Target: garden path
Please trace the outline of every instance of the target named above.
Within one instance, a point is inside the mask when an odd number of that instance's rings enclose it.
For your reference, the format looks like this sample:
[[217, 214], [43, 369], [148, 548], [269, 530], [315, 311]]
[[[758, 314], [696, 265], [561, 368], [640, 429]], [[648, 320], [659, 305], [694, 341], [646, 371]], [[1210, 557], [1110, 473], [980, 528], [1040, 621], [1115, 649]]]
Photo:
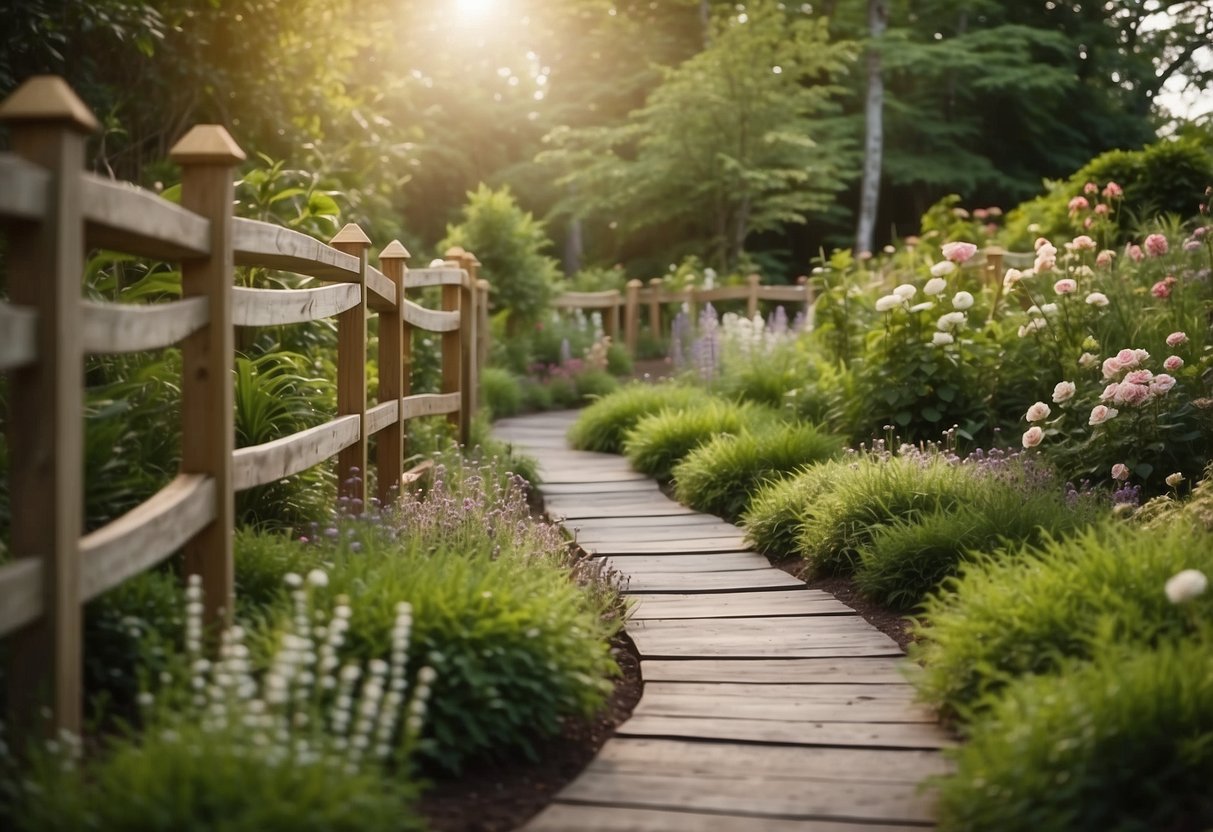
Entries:
[[539, 460], [546, 510], [568, 528], [587, 551], [605, 560], [628, 579], [626, 593], [636, 606], [626, 628], [640, 653], [644, 693], [634, 712], [581, 775], [523, 829], [527, 832], [886, 832], [933, 827], [932, 795], [920, 785], [946, 768], [940, 749], [953, 744], [929, 710], [913, 702], [913, 692], [900, 670], [904, 657], [898, 645], [828, 593], [810, 589], [745, 546], [742, 530], [718, 518], [692, 511], [665, 497], [653, 480], [632, 471], [623, 457], [570, 450], [564, 438], [576, 411], [508, 418], [495, 424], [494, 435]]

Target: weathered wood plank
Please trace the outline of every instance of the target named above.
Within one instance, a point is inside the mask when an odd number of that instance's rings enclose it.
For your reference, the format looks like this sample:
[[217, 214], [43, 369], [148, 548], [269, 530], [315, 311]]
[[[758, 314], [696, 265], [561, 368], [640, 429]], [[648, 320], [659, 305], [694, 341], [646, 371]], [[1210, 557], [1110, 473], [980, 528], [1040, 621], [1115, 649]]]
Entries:
[[238, 326], [270, 326], [309, 322], [334, 316], [359, 304], [360, 300], [359, 287], [354, 284], [337, 284], [318, 288], [292, 290], [234, 287], [232, 306], [233, 323]]
[[300, 232], [273, 224], [245, 218], [237, 218], [232, 221], [232, 234], [235, 264], [242, 266], [260, 266], [299, 273], [334, 282], [358, 282], [361, 268], [358, 257], [342, 252]]
[[[722, 537], [698, 539], [655, 541], [635, 541], [595, 542], [579, 539], [585, 549], [594, 551], [604, 556], [641, 556], [665, 553], [671, 557], [678, 554], [721, 553], [743, 551], [747, 549], [744, 538], [739, 535], [730, 538]], [[772, 568], [764, 557], [756, 555], [767, 568]]]
[[925, 777], [947, 773], [951, 767], [944, 757], [932, 751], [906, 749], [836, 748], [803, 748], [642, 738], [616, 738], [605, 744], [586, 770], [587, 776], [599, 773], [645, 773], [658, 771], [677, 776], [757, 776], [798, 781], [807, 780], [916, 784]]
[[335, 455], [358, 440], [361, 428], [361, 416], [351, 414], [277, 440], [236, 450], [232, 460], [232, 477], [234, 490], [238, 491], [275, 481], [298, 473]]
[[34, 556], [26, 556], [0, 566], [0, 597], [5, 601], [0, 607], [0, 637], [33, 622], [42, 614], [44, 606], [43, 593], [43, 562]]
[[401, 419], [408, 420], [423, 416], [438, 415], [456, 412], [459, 410], [460, 402], [459, 392], [442, 394], [416, 394], [405, 397], [401, 400], [403, 412]]
[[[752, 552], [728, 552], [724, 553], [703, 555], [668, 555], [609, 557], [600, 557], [595, 560], [605, 561], [608, 566], [629, 575], [643, 574], [649, 572], [667, 572], [675, 570], [686, 574], [742, 570], [769, 569], [770, 567], [765, 558]], [[583, 548], [592, 549], [587, 544], [582, 543]], [[670, 563], [676, 559], [677, 564]]]
[[560, 802], [602, 805], [728, 812], [758, 816], [822, 820], [842, 820], [876, 822], [929, 822], [932, 816], [932, 800], [911, 784], [882, 784], [816, 781], [754, 776], [724, 777], [710, 775], [682, 776], [661, 772], [646, 773], [597, 773], [577, 779], [560, 793]]
[[366, 289], [368, 293], [368, 304], [373, 311], [386, 311], [395, 309], [398, 301], [395, 283], [375, 267], [368, 265], [366, 272]]
[[471, 284], [467, 272], [460, 268], [445, 268], [428, 268], [410, 269], [405, 275], [405, 288], [409, 289], [436, 286], [467, 286]]
[[460, 326], [460, 314], [456, 311], [450, 311], [434, 310], [423, 307], [411, 301], [406, 300], [401, 311], [401, 315], [404, 321], [414, 327], [436, 333], [444, 333], [458, 330]]
[[31, 308], [13, 305], [0, 301], [0, 371], [11, 369], [25, 365], [34, 361], [37, 355], [37, 311]]
[[637, 480], [624, 483], [616, 482], [603, 483], [595, 481], [584, 481], [580, 483], [545, 483], [542, 490], [548, 499], [577, 500], [586, 503], [615, 495], [628, 495], [634, 497], [641, 495], [658, 495], [665, 501], [678, 505], [662, 493], [656, 483], [651, 480]]
[[608, 531], [618, 528], [647, 529], [660, 530], [677, 528], [692, 529], [703, 526], [713, 527], [718, 526], [726, 526], [737, 529], [718, 517], [698, 513], [685, 516], [664, 518], [643, 517], [630, 519], [626, 522], [611, 518], [589, 519], [577, 525], [584, 531]]
[[[539, 466], [541, 480], [546, 483], [571, 483], [584, 481], [586, 475], [584, 469], [578, 468], [552, 468], [545, 465], [541, 462]], [[602, 482], [644, 481], [646, 477], [633, 471], [620, 469], [615, 471], [605, 470], [595, 472], [595, 480]]]
[[783, 592], [745, 593], [722, 593], [710, 595], [684, 594], [657, 594], [636, 596], [632, 619], [681, 619], [767, 617], [810, 615], [855, 615], [854, 611], [827, 593], [814, 590], [802, 589]]
[[694, 514], [692, 510], [674, 503], [654, 501], [647, 505], [639, 504], [631, 504], [623, 506], [615, 506], [609, 505], [593, 507], [581, 501], [571, 504], [560, 501], [547, 500], [547, 508], [550, 513], [563, 519], [571, 521], [586, 518], [618, 518], [689, 515]]
[[81, 598], [89, 600], [155, 565], [179, 549], [215, 517], [217, 496], [214, 479], [200, 474], [179, 474], [172, 482], [148, 500], [105, 526], [82, 538], [80, 544], [82, 565]]
[[784, 745], [935, 749], [951, 747], [956, 742], [947, 736], [937, 724], [917, 723], [791, 722], [756, 719], [741, 719], [710, 717], [683, 717], [663, 715], [635, 715], [617, 729], [617, 737], [634, 737], [695, 738], [717, 741], [757, 742]]
[[81, 189], [82, 209], [86, 222], [86, 242], [91, 247], [107, 248], [147, 257], [174, 259], [208, 254], [211, 249], [211, 232], [209, 220], [179, 205], [167, 201], [157, 194], [123, 182], [114, 181], [89, 173], [82, 173]]
[[174, 345], [206, 325], [209, 318], [209, 299], [205, 297], [191, 297], [164, 303], [141, 305], [107, 303], [85, 300], [81, 302], [81, 338], [85, 352], [96, 354], [114, 354], [159, 349]]
[[849, 657], [843, 658], [747, 659], [652, 659], [643, 661], [642, 672], [646, 682], [680, 681], [731, 682], [778, 685], [840, 682], [877, 685], [905, 683], [909, 660], [893, 657]]
[[658, 592], [665, 593], [759, 591], [774, 588], [784, 589], [803, 585], [798, 581], [780, 570], [771, 569], [689, 574], [675, 572], [655, 573], [633, 576], [628, 587], [628, 593], [642, 593]]
[[[765, 693], [759, 697], [725, 693], [716, 695], [706, 692], [682, 692], [677, 683], [647, 683], [642, 699], [634, 711], [635, 716], [660, 715], [697, 718], [758, 719], [785, 722], [913, 723], [937, 724], [936, 714], [927, 707], [912, 704], [913, 692], [906, 686], [866, 686], [871, 692], [857, 694], [844, 687], [824, 685], [761, 687]], [[828, 690], [836, 693], [815, 693], [819, 690]], [[802, 695], [800, 687], [808, 689]]]
[[920, 832], [925, 825], [858, 824], [815, 820], [795, 820], [767, 817], [746, 816], [724, 813], [704, 813], [681, 809], [676, 811], [646, 808], [555, 803], [543, 811], [523, 828], [528, 832]]
[[47, 204], [47, 196], [51, 181], [50, 174], [44, 169], [11, 153], [0, 153], [0, 215], [12, 218], [40, 220], [46, 212]]
[[[893, 640], [856, 617], [838, 616], [813, 618], [662, 620], [636, 621], [628, 630], [642, 656], [750, 657], [754, 658], [898, 655], [902, 652]], [[699, 579], [709, 579], [723, 573], [690, 576]], [[649, 576], [635, 576], [631, 581], [643, 580]]]

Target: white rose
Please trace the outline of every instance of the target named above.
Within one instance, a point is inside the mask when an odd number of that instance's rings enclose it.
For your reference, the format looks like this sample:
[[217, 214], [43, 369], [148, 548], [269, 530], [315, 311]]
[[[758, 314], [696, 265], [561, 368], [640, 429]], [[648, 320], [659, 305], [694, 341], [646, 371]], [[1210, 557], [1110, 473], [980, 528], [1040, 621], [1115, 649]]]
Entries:
[[901, 284], [894, 289], [893, 293], [904, 300], [908, 301], [916, 294], [917, 288], [911, 284]]
[[1086, 296], [1085, 301], [1088, 304], [1098, 308], [1102, 308], [1108, 306], [1109, 300], [1106, 295], [1100, 292], [1092, 292]]
[[1203, 572], [1195, 569], [1185, 569], [1176, 574], [1166, 581], [1164, 591], [1169, 601], [1174, 604], [1181, 604], [1194, 599], [1204, 593], [1208, 587], [1208, 579]]
[[[946, 281], [941, 277], [931, 277], [924, 286], [923, 293], [929, 296], [935, 296], [943, 293], [946, 289], [947, 285]], [[944, 261], [950, 263], [951, 261]]]
[[929, 269], [932, 276], [938, 278], [942, 278], [955, 272], [957, 267], [953, 262], [946, 260], [935, 264]]
[[974, 302], [973, 296], [968, 291], [960, 291], [955, 294], [952, 300], [953, 307], [958, 310], [966, 310], [972, 307]]
[[932, 345], [937, 346], [944, 346], [954, 343], [954, 338], [950, 333], [938, 331], [933, 334], [932, 341]]
[[1027, 411], [1025, 417], [1029, 423], [1042, 421], [1050, 415], [1052, 409], [1046, 404], [1037, 400]]
[[887, 312], [903, 304], [903, 299], [899, 296], [895, 294], [891, 294], [880, 297], [875, 303], [875, 310], [878, 312]]
[[1067, 401], [1075, 395], [1076, 387], [1073, 382], [1066, 381], [1062, 381], [1055, 386], [1052, 396], [1053, 403], [1061, 403]]

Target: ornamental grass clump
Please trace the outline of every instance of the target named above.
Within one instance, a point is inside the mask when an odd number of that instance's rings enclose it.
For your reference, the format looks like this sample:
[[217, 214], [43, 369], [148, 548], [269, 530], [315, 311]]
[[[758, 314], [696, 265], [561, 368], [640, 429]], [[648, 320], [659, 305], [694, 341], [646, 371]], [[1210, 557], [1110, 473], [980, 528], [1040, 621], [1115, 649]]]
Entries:
[[759, 552], [775, 559], [783, 559], [796, 553], [803, 526], [818, 497], [831, 486], [838, 474], [849, 469], [848, 463], [835, 461], [810, 466], [786, 478], [772, 481], [760, 486], [751, 497], [741, 521], [749, 543]]
[[690, 452], [673, 470], [676, 498], [695, 510], [718, 515], [729, 520], [737, 519], [746, 509], [752, 495], [768, 481], [781, 478], [804, 466], [840, 455], [843, 448], [843, 439], [811, 424], [784, 424], [763, 432], [719, 436]]
[[568, 438], [574, 449], [618, 454], [623, 452], [624, 435], [643, 417], [667, 409], [685, 409], [698, 406], [710, 400], [709, 394], [699, 388], [673, 383], [651, 384], [632, 383], [602, 397], [585, 408], [569, 431]]
[[684, 410], [667, 409], [640, 419], [626, 435], [623, 450], [634, 470], [667, 482], [672, 476], [673, 468], [692, 451], [722, 434], [736, 435], [746, 431], [760, 432], [772, 428], [778, 420], [777, 412], [751, 403], [737, 403], [716, 399], [711, 399], [702, 405]]
[[[1022, 677], [1008, 686], [955, 754], [957, 772], [939, 782], [939, 823], [942, 830], [989, 830], [993, 832], [1137, 832], [1141, 830], [1200, 830], [1213, 826], [1213, 671], [1207, 641], [1187, 639], [1149, 649], [1111, 647], [1093, 662], [1065, 662], [1055, 675]], [[1160, 585], [1141, 585], [1134, 591], [1162, 595]]]
[[305, 579], [292, 572], [285, 577], [293, 609], [285, 627], [266, 634], [277, 645], [265, 665], [256, 664], [242, 625], [227, 628], [218, 635], [219, 651], [213, 661], [204, 654], [200, 581], [192, 575], [186, 594], [185, 643], [178, 674], [163, 673], [159, 690], [139, 695], [145, 732], [106, 740], [96, 759], [80, 759], [80, 741], [67, 734], [59, 742], [32, 752], [30, 769], [5, 780], [0, 816], [16, 830], [111, 830], [214, 829], [391, 830], [424, 828], [410, 805], [420, 791], [412, 778], [410, 758], [421, 732], [436, 672], [427, 666], [408, 673], [411, 611], [407, 603], [396, 606], [389, 661], [351, 662], [343, 649], [352, 611], [341, 596], [331, 610], [314, 604], [314, 593], [328, 584], [328, 574], [316, 568]]
[[1187, 568], [1213, 575], [1213, 540], [1183, 523], [1165, 530], [1145, 530], [1120, 521], [1109, 521], [1013, 556], [981, 555], [961, 567], [959, 577], [946, 581], [941, 592], [927, 599], [911, 652], [925, 667], [916, 681], [923, 696], [949, 714], [967, 721], [991, 706], [1008, 683], [1023, 675], [1056, 673], [1068, 658], [1088, 659], [1106, 645], [1130, 645], [1144, 649], [1186, 638], [1201, 637], [1209, 650], [1207, 628], [1193, 635], [1192, 614], [1213, 621], [1213, 596], [1204, 595], [1184, 609], [1175, 607], [1163, 592], [1165, 581]]
[[1020, 454], [992, 454], [980, 460], [962, 464], [975, 467], [984, 474], [973, 482], [971, 496], [963, 502], [934, 510], [898, 518], [875, 528], [869, 541], [858, 548], [859, 564], [855, 574], [857, 587], [867, 596], [896, 610], [912, 610], [974, 553], [1004, 550], [1040, 543], [1051, 536], [1059, 537], [1093, 524], [1108, 514], [1107, 500], [1091, 492], [1082, 493], [1068, 489], [1031, 458]]
[[817, 498], [805, 517], [796, 548], [817, 575], [851, 575], [858, 565], [860, 549], [869, 544], [878, 528], [898, 520], [912, 521], [922, 516], [950, 509], [973, 501], [981, 488], [982, 473], [974, 466], [957, 464], [954, 457], [930, 450], [921, 451], [912, 446], [904, 446], [897, 455], [880, 452], [859, 453], [838, 465], [838, 477]]

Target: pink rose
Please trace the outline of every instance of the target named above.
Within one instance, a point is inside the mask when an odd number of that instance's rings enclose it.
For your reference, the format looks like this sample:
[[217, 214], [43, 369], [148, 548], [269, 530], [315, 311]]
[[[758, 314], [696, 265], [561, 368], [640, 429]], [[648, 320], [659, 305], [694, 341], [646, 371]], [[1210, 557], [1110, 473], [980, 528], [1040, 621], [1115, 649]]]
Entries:
[[1151, 395], [1151, 389], [1148, 385], [1122, 382], [1117, 388], [1112, 400], [1114, 404], [1135, 406], [1140, 405], [1148, 401]]
[[1182, 358], [1176, 355], [1171, 355], [1164, 360], [1164, 368], [1169, 371], [1176, 371], [1180, 369], [1184, 366], [1184, 362]]
[[1160, 395], [1165, 394], [1171, 390], [1176, 384], [1176, 379], [1168, 374], [1162, 373], [1155, 376], [1150, 383], [1151, 391], [1156, 394]]
[[1070, 294], [1076, 291], [1077, 287], [1077, 282], [1071, 278], [1063, 278], [1055, 282], [1054, 287], [1055, 294], [1064, 295]]
[[1083, 221], [1083, 229], [1091, 229], [1094, 224], [1094, 218], [1088, 215]]
[[1135, 350], [1126, 348], [1119, 351], [1116, 356], [1119, 365], [1121, 369], [1134, 367], [1140, 362]]
[[1086, 235], [1079, 235], [1065, 245], [1066, 249], [1072, 251], [1094, 250], [1097, 247], [1095, 241], [1090, 237]]
[[1174, 347], [1187, 342], [1188, 338], [1185, 332], [1177, 331], [1168, 335], [1166, 339], [1167, 346]]
[[1130, 372], [1125, 376], [1124, 381], [1131, 384], [1149, 384], [1154, 375], [1149, 369], [1142, 369]]
[[1093, 195], [1098, 193], [1099, 189], [1096, 183], [1092, 182], [1087, 182], [1084, 186], [1084, 193], [1089, 195]]
[[1094, 407], [1091, 412], [1089, 418], [1089, 425], [1095, 426], [1104, 423], [1118, 415], [1118, 411], [1114, 409], [1101, 404]]
[[1053, 402], [1058, 403], [1064, 402], [1072, 398], [1075, 394], [1076, 390], [1076, 386], [1073, 382], [1067, 381], [1061, 381], [1055, 387], [1052, 396]]
[[1042, 236], [1037, 238], [1034, 242], [1034, 250], [1038, 251], [1044, 245], [1048, 245], [1050, 244], [1048, 239]]
[[1044, 437], [1044, 433], [1041, 427], [1037, 426], [1032, 426], [1022, 435], [1022, 444], [1025, 449], [1033, 448], [1039, 445]]
[[1104, 360], [1102, 364], [1102, 374], [1104, 379], [1112, 379], [1122, 368], [1118, 359], [1115, 355]]
[[1116, 183], [1111, 181], [1106, 184], [1101, 194], [1107, 199], [1115, 199], [1123, 197], [1123, 189]]
[[1128, 479], [1129, 475], [1129, 470], [1127, 466], [1122, 463], [1117, 463], [1112, 466], [1111, 474], [1113, 479], [1122, 482]]
[[1156, 257], [1166, 254], [1168, 250], [1168, 242], [1164, 235], [1155, 233], [1147, 236], [1144, 243], [1144, 247], [1146, 252], [1149, 256]]
[[1198, 250], [1202, 247], [1202, 243], [1197, 239], [1187, 239], [1183, 244], [1183, 250], [1189, 252]]
[[1151, 294], [1158, 299], [1165, 299], [1169, 297], [1171, 293], [1171, 287], [1166, 281], [1158, 281], [1151, 287]]
[[1120, 387], [1119, 383], [1113, 382], [1106, 386], [1100, 397], [1100, 401], [1106, 402], [1114, 399]]
[[1134, 262], [1139, 263], [1143, 260], [1145, 255], [1142, 250], [1138, 245], [1129, 243], [1126, 247], [1126, 256], [1133, 260]]
[[974, 219], [985, 221], [989, 217], [989, 213], [988, 209], [983, 208], [973, 209], [972, 215]]
[[1051, 414], [1051, 408], [1046, 404], [1037, 400], [1026, 412], [1025, 419], [1030, 423], [1044, 420]]
[[977, 250], [976, 244], [964, 242], [949, 242], [942, 245], [942, 251], [944, 258], [958, 264], [963, 264], [973, 257]]
[[1084, 196], [1077, 196], [1069, 201], [1068, 208], [1069, 214], [1072, 216], [1078, 213], [1089, 208], [1089, 202]]
[[1111, 250], [1103, 250], [1096, 256], [1096, 265], [1101, 268], [1107, 268], [1111, 265], [1112, 261], [1115, 256], [1115, 252]]
[[1110, 209], [1108, 205], [1104, 203], [1098, 203], [1094, 208], [1094, 212], [1098, 215], [1107, 215]]

